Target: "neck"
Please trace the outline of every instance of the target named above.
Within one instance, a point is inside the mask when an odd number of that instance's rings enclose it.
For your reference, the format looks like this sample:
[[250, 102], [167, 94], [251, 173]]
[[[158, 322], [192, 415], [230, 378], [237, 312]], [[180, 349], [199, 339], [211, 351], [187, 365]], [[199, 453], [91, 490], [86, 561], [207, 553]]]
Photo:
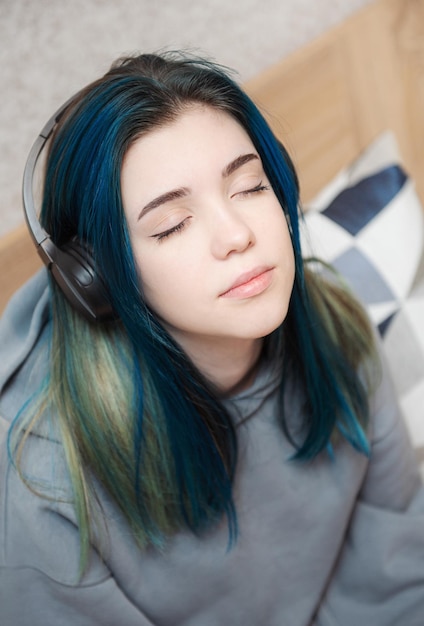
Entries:
[[222, 393], [226, 395], [233, 394], [249, 387], [255, 378], [256, 370], [263, 344], [263, 339], [241, 340], [224, 340], [220, 342], [215, 339], [209, 341], [197, 342], [180, 341], [178, 337], [175, 337], [196, 366], [209, 381]]

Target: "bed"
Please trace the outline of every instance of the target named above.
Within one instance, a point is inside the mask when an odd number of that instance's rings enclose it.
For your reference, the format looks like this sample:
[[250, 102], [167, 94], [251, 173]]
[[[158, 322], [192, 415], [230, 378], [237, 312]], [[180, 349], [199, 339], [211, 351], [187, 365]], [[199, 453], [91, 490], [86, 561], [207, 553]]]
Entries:
[[[424, 142], [424, 0], [376, 0], [340, 25], [246, 83], [245, 87], [264, 113], [276, 133], [286, 145], [294, 160], [300, 177], [302, 203], [310, 233], [306, 245], [332, 262], [336, 261], [364, 302], [380, 330], [399, 396], [399, 400], [420, 459], [424, 463], [424, 268], [423, 260]], [[11, 295], [41, 265], [24, 225], [0, 239], [0, 312]], [[365, 227], [344, 223], [358, 221], [358, 201], [361, 208], [380, 203], [374, 215], [366, 215]], [[375, 303], [377, 290], [370, 279], [376, 272], [385, 284]], [[384, 287], [391, 292], [384, 301]], [[370, 293], [362, 293], [364, 284]]]

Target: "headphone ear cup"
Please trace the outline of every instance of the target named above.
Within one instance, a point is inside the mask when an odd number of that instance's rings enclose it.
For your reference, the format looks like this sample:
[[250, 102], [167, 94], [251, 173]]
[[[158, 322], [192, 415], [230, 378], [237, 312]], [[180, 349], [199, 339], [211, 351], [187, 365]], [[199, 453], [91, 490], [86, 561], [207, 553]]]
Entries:
[[75, 238], [61, 248], [57, 247], [52, 241], [50, 236], [41, 225], [35, 207], [33, 193], [33, 178], [38, 159], [55, 127], [70, 104], [75, 100], [73, 96], [50, 118], [41, 131], [35, 141], [28, 156], [24, 171], [23, 184], [23, 207], [30, 234], [42, 260], [51, 273], [53, 278], [71, 305], [88, 320], [94, 322], [118, 319], [111, 305], [108, 291], [104, 282], [96, 270], [95, 262], [86, 246]]
[[54, 279], [71, 305], [89, 321], [105, 321], [117, 318], [110, 303], [107, 290], [102, 278], [96, 270], [95, 262], [86, 246], [79, 242], [77, 238], [73, 238], [72, 240], [60, 248], [56, 247], [49, 239], [49, 256], [51, 260], [49, 268]]

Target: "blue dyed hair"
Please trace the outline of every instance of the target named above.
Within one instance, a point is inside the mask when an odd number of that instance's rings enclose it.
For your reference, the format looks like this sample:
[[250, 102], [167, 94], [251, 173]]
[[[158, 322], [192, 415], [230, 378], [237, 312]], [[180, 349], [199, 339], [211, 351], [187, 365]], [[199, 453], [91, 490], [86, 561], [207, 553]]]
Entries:
[[[299, 193], [297, 177], [291, 159], [252, 101], [222, 68], [208, 62], [176, 54], [133, 56], [116, 63], [106, 75], [80, 92], [61, 121], [52, 139], [46, 171], [42, 223], [59, 246], [76, 235], [89, 246], [108, 288], [113, 306], [121, 320], [114, 325], [123, 328], [132, 356], [133, 395], [132, 404], [134, 440], [132, 453], [135, 459], [132, 479], [139, 518], [152, 542], [161, 529], [143, 495], [142, 482], [145, 421], [146, 394], [153, 394], [160, 413], [176, 483], [176, 508], [182, 524], [196, 531], [226, 512], [231, 534], [235, 528], [235, 513], [232, 498], [232, 484], [237, 458], [237, 444], [233, 424], [214, 390], [161, 325], [144, 300], [132, 251], [121, 199], [120, 176], [124, 156], [134, 141], [150, 131], [174, 120], [191, 104], [200, 103], [225, 112], [237, 120], [249, 135], [262, 160], [265, 172], [287, 217], [295, 256], [295, 283], [287, 317], [281, 328], [267, 338], [268, 352], [283, 363], [281, 398], [288, 379], [295, 381], [306, 400], [300, 440], [291, 433], [281, 404], [282, 427], [294, 445], [294, 457], [309, 460], [331, 445], [332, 437], [337, 430], [357, 448], [366, 452], [367, 446], [360, 422], [367, 414], [367, 394], [356, 371], [361, 362], [357, 354], [351, 359], [343, 344], [343, 333], [334, 334], [335, 314], [324, 293], [327, 287], [304, 268], [299, 237]], [[113, 478], [107, 480], [110, 452], [104, 442], [90, 438], [102, 479], [123, 510], [126, 505], [113, 485]], [[83, 358], [84, 346], [71, 347], [72, 334], [62, 333], [62, 339]], [[66, 304], [57, 289], [54, 296], [62, 309]], [[91, 465], [90, 449], [80, 454]], [[114, 323], [104, 324], [105, 332], [113, 332]], [[149, 378], [149, 390], [146, 389], [146, 371]]]

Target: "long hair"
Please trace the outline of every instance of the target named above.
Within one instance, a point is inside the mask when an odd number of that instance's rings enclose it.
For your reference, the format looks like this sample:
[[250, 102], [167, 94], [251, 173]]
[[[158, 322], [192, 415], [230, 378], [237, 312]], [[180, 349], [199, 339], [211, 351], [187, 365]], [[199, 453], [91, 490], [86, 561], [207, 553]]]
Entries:
[[115, 63], [107, 74], [83, 90], [68, 109], [52, 137], [46, 169], [41, 221], [58, 246], [76, 236], [89, 246], [105, 281], [119, 321], [97, 324], [88, 323], [70, 307], [57, 287], [52, 283], [52, 332], [51, 365], [46, 402], [59, 423], [74, 492], [75, 505], [81, 533], [82, 559], [86, 563], [90, 540], [90, 523], [96, 497], [94, 476], [122, 510], [140, 545], [161, 545], [166, 537], [184, 527], [198, 533], [227, 515], [230, 542], [236, 537], [236, 514], [231, 490], [237, 461], [236, 430], [217, 393], [159, 322], [143, 298], [121, 200], [120, 174], [125, 154], [134, 141], [150, 131], [173, 121], [189, 106], [198, 102], [229, 114], [246, 130], [262, 160], [264, 170], [287, 218], [295, 257], [295, 281], [287, 317], [282, 326], [266, 339], [271, 356], [282, 363], [281, 396], [283, 400], [287, 378], [295, 381], [305, 398], [304, 422], [292, 434], [281, 403], [281, 427], [293, 444], [293, 457], [305, 461], [334, 446], [337, 436], [347, 439], [358, 451], [367, 452], [365, 429], [368, 413], [368, 388], [360, 371], [373, 355], [371, 330], [359, 304], [340, 287], [307, 268], [302, 258], [299, 236], [299, 190], [294, 165], [255, 105], [222, 68], [207, 61], [176, 54], [134, 56]]

